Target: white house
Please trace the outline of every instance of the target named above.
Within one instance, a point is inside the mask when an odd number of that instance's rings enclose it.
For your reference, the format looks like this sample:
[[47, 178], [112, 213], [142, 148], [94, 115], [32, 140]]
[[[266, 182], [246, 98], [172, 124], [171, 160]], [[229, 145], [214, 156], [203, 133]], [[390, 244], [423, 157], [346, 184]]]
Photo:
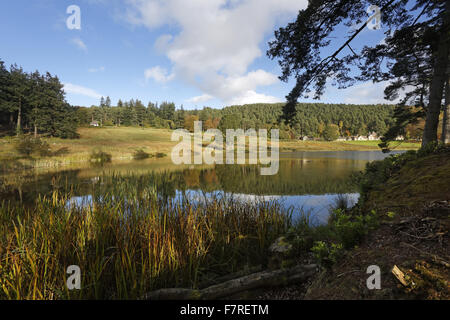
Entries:
[[372, 132], [368, 137], [368, 140], [372, 141], [375, 140], [379, 140], [378, 134], [376, 132]]
[[90, 126], [97, 127], [99, 127], [99, 125], [98, 121], [92, 121], [90, 124]]

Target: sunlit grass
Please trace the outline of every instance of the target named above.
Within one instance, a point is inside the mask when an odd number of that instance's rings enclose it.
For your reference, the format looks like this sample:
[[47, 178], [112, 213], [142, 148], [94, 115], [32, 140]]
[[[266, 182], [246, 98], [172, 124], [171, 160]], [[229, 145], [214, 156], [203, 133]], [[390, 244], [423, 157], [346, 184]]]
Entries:
[[[31, 159], [22, 159], [15, 150], [16, 137], [0, 138], [0, 171], [25, 167], [41, 168], [46, 167], [58, 167], [76, 163], [89, 162], [91, 151], [100, 149], [104, 152], [112, 155], [112, 160], [131, 160], [136, 150], [142, 149], [151, 154], [161, 153], [169, 156], [176, 143], [171, 141], [172, 130], [166, 129], [127, 127], [107, 127], [103, 128], [79, 128], [80, 139], [71, 139], [67, 140], [56, 138], [43, 138], [49, 145], [52, 151], [67, 148], [68, 153], [60, 156], [44, 157], [35, 156]], [[319, 141], [282, 140], [279, 145], [282, 152], [291, 151], [349, 151], [380, 150], [378, 145], [381, 141], [337, 141], [331, 142]], [[393, 142], [393, 149], [401, 150], [406, 149], [418, 149], [421, 144], [406, 142]]]
[[[61, 194], [55, 191], [51, 196], [38, 198], [34, 207], [29, 208], [4, 202], [0, 205], [0, 299], [129, 299], [138, 298], [148, 291], [168, 287], [196, 287], [201, 281], [232, 272], [249, 265], [257, 265], [265, 262], [268, 248], [275, 238], [289, 228], [291, 219], [276, 202], [263, 202], [247, 204], [221, 198], [211, 199], [202, 203], [183, 198], [173, 201], [164, 192], [164, 175], [151, 175], [124, 177], [116, 175], [104, 178], [93, 188], [92, 201], [84, 204], [69, 201], [72, 197], [72, 192]], [[69, 291], [66, 287], [66, 268], [71, 265], [79, 265], [82, 272], [82, 290]]]
[[113, 161], [122, 160], [131, 160], [136, 149], [145, 149], [146, 152], [153, 153], [169, 154], [175, 144], [171, 139], [171, 131], [164, 129], [125, 127], [110, 127], [106, 128], [80, 128], [78, 131], [80, 138], [76, 139], [42, 138], [42, 140], [47, 142], [53, 151], [63, 148], [67, 148], [68, 153], [60, 156], [46, 157], [42, 157], [34, 155], [32, 159], [25, 159], [18, 154], [14, 148], [18, 138], [12, 137], [0, 138], [0, 161], [0, 170], [15, 169], [22, 166], [39, 168], [46, 167], [58, 167], [70, 164], [85, 162], [89, 162], [91, 153], [95, 150], [101, 150], [106, 153], [111, 154]]

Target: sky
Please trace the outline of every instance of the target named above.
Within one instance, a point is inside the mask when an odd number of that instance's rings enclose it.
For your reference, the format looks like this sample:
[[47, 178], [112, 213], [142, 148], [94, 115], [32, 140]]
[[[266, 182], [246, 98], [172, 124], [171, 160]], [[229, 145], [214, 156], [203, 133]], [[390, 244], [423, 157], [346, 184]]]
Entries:
[[[8, 65], [16, 63], [28, 71], [48, 72], [58, 76], [64, 86], [67, 101], [73, 105], [85, 106], [98, 105], [101, 96], [110, 96], [114, 105], [119, 100], [139, 99], [145, 103], [169, 101], [188, 109], [201, 108], [205, 106], [216, 108], [238, 104], [282, 102], [295, 84], [292, 80], [286, 83], [280, 81], [281, 70], [277, 61], [270, 60], [267, 56], [268, 42], [274, 39], [274, 31], [295, 19], [299, 11], [307, 6], [307, 0], [68, 0], [16, 0], [0, 2], [0, 59]], [[343, 91], [329, 85], [321, 101], [328, 103], [388, 103], [383, 98], [384, 84], [361, 83]], [[366, 28], [351, 45], [355, 49], [362, 48], [362, 44], [379, 44], [384, 38], [383, 30], [370, 30]], [[81, 15], [81, 29], [69, 29], [66, 23], [72, 12], [66, 13], [70, 5], [79, 6]], [[335, 33], [344, 37], [352, 28], [342, 27]], [[343, 41], [336, 41], [334, 49]]]

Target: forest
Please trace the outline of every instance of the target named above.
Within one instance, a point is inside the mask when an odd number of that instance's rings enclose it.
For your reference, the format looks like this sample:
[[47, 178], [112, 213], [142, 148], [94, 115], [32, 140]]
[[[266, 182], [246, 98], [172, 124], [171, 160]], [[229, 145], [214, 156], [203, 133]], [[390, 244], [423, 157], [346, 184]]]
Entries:
[[9, 70], [5, 67], [4, 62], [0, 60], [0, 133], [19, 134], [33, 132], [36, 137], [39, 134], [65, 138], [77, 138], [77, 125], [73, 120], [75, 113], [75, 108], [70, 105], [65, 99], [65, 94], [63, 89], [63, 85], [57, 77], [49, 73], [41, 74], [37, 71], [30, 73], [25, 72], [22, 68], [16, 65], [12, 65]]
[[[339, 136], [346, 137], [361, 135], [367, 135], [372, 132], [376, 132], [379, 136], [383, 135], [394, 122], [393, 116], [394, 110], [394, 105], [357, 105], [341, 104], [301, 103], [297, 104], [297, 112], [294, 120], [287, 126], [281, 118], [284, 104], [256, 104], [226, 107], [222, 109], [215, 109], [208, 107], [198, 110], [185, 110], [182, 106], [177, 109], [174, 102], [148, 103], [146, 107], [140, 100], [132, 100], [125, 102], [119, 100], [116, 107], [111, 105], [111, 101], [109, 97], [102, 99], [99, 106], [85, 107], [75, 107], [79, 126], [86, 126], [94, 122], [101, 126], [136, 126], [174, 129], [183, 128], [193, 132], [194, 121], [203, 121], [204, 130], [218, 128], [222, 130], [239, 128], [246, 129], [253, 128], [280, 129], [280, 138], [285, 139], [293, 139], [305, 136], [313, 138], [324, 138], [328, 140], [336, 140]], [[421, 134], [420, 130], [410, 129], [407, 136], [412, 139], [420, 138]]]
[[[114, 106], [110, 97], [102, 98], [98, 106], [71, 106], [65, 99], [64, 87], [57, 77], [47, 72], [42, 75], [37, 71], [28, 73], [16, 65], [12, 65], [9, 70], [5, 68], [4, 63], [0, 60], [0, 130], [2, 134], [16, 135], [24, 133], [65, 138], [77, 138], [77, 127], [94, 125], [99, 127], [122, 126], [149, 127], [173, 129], [184, 128], [193, 132], [194, 121], [203, 121], [204, 130], [215, 128], [224, 129], [251, 128], [280, 129], [280, 139], [297, 139], [306, 137], [331, 141], [341, 137], [346, 138], [361, 135], [367, 135], [374, 132], [381, 137], [395, 122], [394, 113], [395, 105], [365, 105], [310, 103], [298, 103], [294, 118], [287, 124], [282, 120], [284, 104], [256, 104], [225, 107], [221, 109], [206, 107], [200, 110], [185, 110], [182, 105], [178, 107], [172, 102], [150, 103], [144, 104], [140, 99], [132, 99], [128, 101], [119, 100]], [[404, 132], [407, 139], [420, 139], [423, 131], [421, 127], [409, 125]]]

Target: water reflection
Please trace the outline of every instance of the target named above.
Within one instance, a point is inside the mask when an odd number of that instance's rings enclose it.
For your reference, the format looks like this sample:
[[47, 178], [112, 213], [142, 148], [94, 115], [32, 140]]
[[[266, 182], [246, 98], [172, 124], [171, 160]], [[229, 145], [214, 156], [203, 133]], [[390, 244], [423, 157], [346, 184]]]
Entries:
[[115, 175], [129, 176], [136, 180], [136, 192], [140, 192], [146, 182], [154, 185], [159, 197], [163, 199], [178, 199], [183, 195], [187, 195], [196, 201], [216, 197], [233, 197], [242, 202], [261, 201], [278, 201], [284, 208], [293, 210], [294, 217], [302, 212], [310, 213], [319, 224], [327, 220], [329, 206], [335, 202], [338, 194], [346, 194], [350, 203], [354, 204], [359, 198], [358, 189], [351, 178], [352, 173], [363, 170], [368, 161], [377, 160], [387, 156], [381, 152], [296, 152], [281, 155], [279, 173], [274, 176], [261, 176], [258, 166], [221, 165], [212, 166], [184, 167], [172, 165], [169, 160], [153, 160], [113, 163], [101, 168], [89, 167], [43, 172], [31, 171], [0, 176], [0, 199], [20, 202], [31, 207], [39, 196], [50, 195], [54, 192], [70, 192], [74, 195], [70, 203], [85, 206], [93, 202], [93, 195], [114, 194], [118, 191], [111, 182], [111, 177]]

